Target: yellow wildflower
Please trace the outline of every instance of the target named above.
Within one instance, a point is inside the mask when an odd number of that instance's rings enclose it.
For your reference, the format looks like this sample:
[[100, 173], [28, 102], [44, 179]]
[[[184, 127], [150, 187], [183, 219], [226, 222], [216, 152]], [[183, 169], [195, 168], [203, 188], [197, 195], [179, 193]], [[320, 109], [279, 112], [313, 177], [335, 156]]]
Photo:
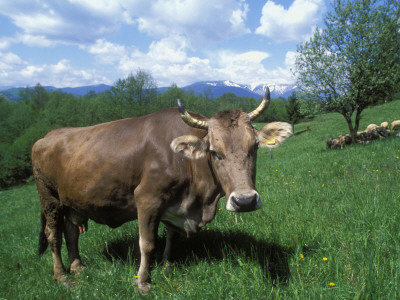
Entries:
[[335, 285], [335, 283], [331, 282], [329, 284], [330, 287], [334, 287]]
[[300, 254], [300, 258], [303, 259], [304, 257], [304, 255], [302, 254]]
[[324, 256], [323, 261], [327, 261], [329, 259], [325, 257]]

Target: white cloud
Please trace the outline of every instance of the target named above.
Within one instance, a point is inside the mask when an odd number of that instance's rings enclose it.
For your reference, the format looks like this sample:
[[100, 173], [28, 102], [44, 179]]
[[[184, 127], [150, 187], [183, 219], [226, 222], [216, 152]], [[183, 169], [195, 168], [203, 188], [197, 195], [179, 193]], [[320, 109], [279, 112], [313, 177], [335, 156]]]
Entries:
[[[220, 51], [218, 60], [219, 62], [218, 73], [224, 76], [220, 78], [228, 79], [238, 83], [251, 84], [257, 82], [270, 82], [289, 83], [293, 81], [289, 67], [284, 68], [280, 67], [273, 70], [267, 69], [262, 62], [266, 60], [271, 56], [266, 52], [252, 51], [241, 53], [234, 53], [227, 51]], [[288, 53], [286, 57], [291, 56]]]
[[[59, 87], [112, 82], [100, 73], [100, 69], [108, 75], [112, 74], [112, 80], [124, 77], [141, 69], [150, 72], [157, 82], [158, 86], [167, 86], [173, 83], [183, 86], [201, 80], [229, 79], [241, 83], [249, 83], [253, 81], [266, 81], [275, 77], [287, 81], [293, 54], [287, 53], [284, 67], [266, 71], [265, 65], [271, 54], [261, 51], [246, 51], [228, 50], [211, 52], [210, 42], [214, 47], [217, 43], [251, 33], [245, 24], [250, 6], [243, 0], [114, 0], [77, 0], [61, 1], [39, 0], [14, 0], [1, 2], [0, 13], [8, 16], [21, 31], [13, 37], [1, 37], [0, 42], [0, 85], [13, 85], [17, 82], [22, 85], [39, 83]], [[276, 39], [277, 32], [282, 31], [282, 40], [301, 35], [310, 30], [311, 23], [307, 21], [319, 13], [312, 8], [322, 1], [295, 0], [292, 6], [286, 10], [270, 1], [264, 6], [262, 24], [257, 30], [258, 34], [268, 35]], [[7, 50], [12, 51], [13, 43], [21, 43], [29, 47], [51, 47], [61, 44], [75, 44], [79, 47], [70, 47], [71, 53], [62, 52], [56, 56], [56, 64], [39, 64], [29, 61], [28, 54], [21, 54], [22, 59], [13, 53], [1, 53]], [[74, 64], [74, 52], [77, 49], [88, 53], [95, 58], [87, 63], [90, 67], [85, 67]], [[139, 35], [129, 35], [129, 28], [142, 33], [139, 37], [145, 39], [145, 43], [130, 44], [126, 43]], [[123, 31], [113, 35], [123, 23], [128, 24]], [[269, 16], [268, 5], [275, 10], [275, 16]], [[269, 24], [263, 19], [268, 16], [275, 24]], [[285, 19], [291, 19], [293, 23], [284, 24]], [[296, 8], [298, 15], [292, 15]], [[269, 29], [263, 29], [267, 24]], [[96, 63], [94, 67], [89, 63]]]
[[7, 53], [0, 52], [0, 81], [2, 86], [24, 86], [28, 85], [32, 86], [38, 83], [45, 85], [51, 85], [57, 87], [78, 86], [105, 83], [111, 83], [108, 79], [100, 75], [94, 70], [88, 69], [90, 70], [77, 69], [71, 65], [69, 61], [64, 59], [55, 64], [32, 65], [24, 61], [17, 55], [9, 52]]
[[33, 47], [48, 47], [53, 46], [56, 44], [50, 40], [49, 40], [44, 36], [25, 34], [18, 34], [16, 38], [15, 37], [14, 42], [18, 42], [18, 41], [28, 46]]
[[297, 56], [297, 52], [291, 51], [289, 51], [286, 53], [284, 65], [289, 69], [294, 67], [296, 58]]
[[27, 67], [21, 70], [20, 71], [19, 73], [21, 77], [26, 78], [38, 77], [39, 73], [43, 72], [43, 68], [41, 67], [31, 66], [27, 66]]
[[278, 68], [274, 70], [266, 69], [264, 63], [268, 61], [270, 54], [266, 52], [258, 51], [249, 51], [241, 53], [226, 50], [215, 52], [208, 51], [204, 57], [193, 56], [188, 55], [189, 42], [182, 36], [173, 36], [152, 42], [147, 52], [143, 52], [133, 47], [129, 48], [125, 47], [103, 40], [99, 40], [93, 45], [87, 48], [92, 54], [96, 55], [96, 60], [103, 63], [112, 63], [113, 68], [119, 71], [119, 78], [124, 78], [131, 73], [135, 73], [138, 69], [143, 69], [151, 74], [156, 81], [158, 86], [168, 86], [174, 83], [181, 87], [197, 81], [206, 80], [217, 80], [228, 79], [239, 83], [268, 82], [291, 83], [293, 80], [290, 70], [294, 64], [295, 52], [287, 52], [285, 59], [282, 63], [285, 67]]
[[104, 17], [108, 17], [112, 18], [112, 17], [121, 13], [121, 4], [123, 1], [98, 0], [69, 0], [68, 2], [74, 5], [79, 8], [79, 7], [88, 12], [91, 12], [91, 14], [98, 15], [103, 15]]
[[244, 23], [248, 10], [248, 6], [243, 1], [227, 0], [213, 1], [215, 0], [157, 0], [155, 1], [147, 1], [145, 5], [137, 1], [132, 5], [126, 6], [131, 15], [137, 18], [138, 25], [140, 30], [153, 37], [162, 38], [172, 35], [184, 35], [193, 45], [197, 45], [207, 41], [219, 41], [249, 33], [249, 30]]
[[92, 1], [58, 1], [40, 0], [36, 1], [24, 0], [15, 0], [2, 3], [0, 9], [0, 13], [5, 15], [11, 18], [16, 26], [22, 29], [23, 33], [32, 37], [38, 36], [43, 40], [49, 40], [57, 42], [70, 43], [80, 43], [91, 42], [99, 38], [103, 35], [112, 33], [117, 29], [120, 23], [120, 16], [124, 13], [117, 1], [114, 6], [113, 1], [99, 1], [98, 6]]
[[16, 55], [10, 52], [4, 53], [0, 52], [0, 70], [5, 71], [13, 70], [13, 69], [15, 66], [20, 67], [24, 66], [24, 64], [22, 60]]
[[306, 39], [311, 35], [313, 28], [321, 21], [325, 8], [324, 0], [295, 0], [287, 10], [281, 5], [275, 3], [274, 1], [268, 0], [262, 10], [261, 25], [256, 29], [255, 33], [269, 37], [275, 41], [281, 42], [286, 41], [302, 41]]
[[125, 56], [127, 51], [126, 47], [122, 45], [114, 44], [103, 39], [98, 39], [94, 44], [87, 46], [81, 46], [81, 49], [85, 50], [91, 54], [95, 55], [96, 58], [99, 63], [108, 64], [112, 64], [120, 60], [121, 57]]
[[70, 69], [69, 61], [65, 59], [62, 60], [58, 62], [58, 63], [54, 65], [50, 65], [50, 70], [51, 70], [53, 74], [63, 74], [67, 73]]
[[114, 33], [122, 23], [137, 25], [141, 31], [153, 37], [164, 38], [173, 35], [182, 35], [191, 40], [192, 44], [197, 44], [206, 41], [219, 41], [249, 33], [249, 29], [244, 25], [249, 6], [241, 0], [221, 0], [217, 2], [213, 0], [161, 0], [145, 1], [135, 0], [131, 1], [123, 0], [110, 1], [106, 0], [79, 0], [61, 1], [39, 0], [35, 1], [25, 0], [14, 0], [3, 3], [0, 8], [0, 13], [6, 15], [12, 19], [15, 25], [22, 29], [24, 33], [30, 36], [39, 36], [43, 40], [50, 40], [67, 43], [92, 43], [98, 39]]
[[0, 38], [0, 50], [4, 50], [9, 48], [13, 40], [13, 39], [6, 37], [2, 37], [4, 38]]
[[143, 69], [151, 73], [156, 80], [159, 86], [168, 86], [173, 83], [176, 83], [180, 86], [188, 84], [200, 79], [198, 78], [208, 78], [215, 71], [211, 68], [209, 59], [194, 57], [190, 57], [186, 54], [188, 43], [184, 37], [176, 36], [162, 39], [154, 42], [149, 46], [149, 50], [145, 53], [133, 48], [122, 56], [117, 67], [124, 78], [131, 73], [135, 73], [139, 69]]
[[149, 48], [149, 51], [147, 55], [150, 59], [158, 63], [161, 63], [165, 65], [172, 64], [184, 64], [188, 59], [186, 52], [188, 47], [188, 43], [186, 39], [182, 37], [178, 36], [170, 36], [172, 37], [162, 39], [159, 41], [152, 42]]

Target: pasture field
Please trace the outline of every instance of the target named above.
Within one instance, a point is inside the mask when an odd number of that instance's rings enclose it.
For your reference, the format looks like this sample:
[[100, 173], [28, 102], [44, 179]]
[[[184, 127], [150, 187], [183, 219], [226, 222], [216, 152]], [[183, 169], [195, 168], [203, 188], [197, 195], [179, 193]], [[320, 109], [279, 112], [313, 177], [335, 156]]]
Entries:
[[[366, 145], [354, 145], [341, 150], [325, 150], [325, 142], [329, 137], [347, 133], [347, 126], [343, 117], [337, 114], [320, 115], [311, 122], [295, 125], [295, 135], [274, 151], [274, 159], [270, 159], [268, 150], [260, 149], [258, 155], [257, 187], [263, 201], [263, 208], [253, 213], [236, 214], [226, 211], [221, 199], [216, 218], [198, 234], [188, 238], [180, 237], [174, 247], [175, 262], [166, 268], [161, 259], [166, 236], [162, 225], [159, 231], [159, 246], [152, 276], [153, 282], [152, 289], [146, 298], [153, 299], [400, 299], [400, 137], [393, 137]], [[139, 266], [138, 231], [136, 220], [111, 231], [108, 227], [89, 221], [89, 230], [80, 237], [81, 255], [87, 270], [77, 276], [71, 276], [76, 283], [69, 289], [53, 281], [50, 249], [39, 260], [37, 253], [40, 207], [35, 185], [30, 184], [0, 191], [0, 240], [0, 299], [130, 299], [141, 297], [132, 285]], [[400, 100], [364, 111], [361, 129], [369, 124], [400, 119]], [[63, 257], [66, 267], [68, 261], [64, 242]], [[305, 129], [310, 125], [311, 131]]]

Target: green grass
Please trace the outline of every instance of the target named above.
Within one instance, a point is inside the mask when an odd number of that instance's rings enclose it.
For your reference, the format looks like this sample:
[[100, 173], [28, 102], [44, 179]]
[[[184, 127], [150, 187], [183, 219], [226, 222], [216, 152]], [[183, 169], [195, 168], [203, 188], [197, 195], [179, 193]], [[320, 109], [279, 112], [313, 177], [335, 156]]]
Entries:
[[[326, 138], [348, 132], [343, 116], [336, 114], [318, 116], [314, 121], [296, 125], [295, 135], [274, 151], [274, 160], [270, 159], [268, 150], [260, 149], [258, 156], [257, 188], [263, 199], [263, 209], [253, 213], [237, 214], [224, 210], [224, 204], [221, 200], [216, 218], [198, 234], [188, 238], [179, 238], [174, 246], [175, 263], [169, 268], [165, 267], [161, 259], [166, 236], [162, 226], [159, 231], [160, 238], [152, 278], [154, 284], [147, 298], [156, 299], [395, 299], [400, 297], [400, 138], [393, 137], [366, 145], [354, 145], [341, 150], [325, 150]], [[129, 299], [140, 296], [132, 285], [139, 266], [137, 222], [131, 222], [111, 231], [108, 227], [89, 222], [89, 231], [80, 237], [81, 256], [87, 269], [78, 276], [72, 276], [76, 284], [68, 289], [53, 281], [51, 255], [49, 249], [40, 260], [37, 256], [40, 205], [34, 184], [0, 191], [0, 240], [0, 299]], [[362, 130], [369, 124], [400, 119], [400, 100], [371, 109], [365, 110], [361, 124]], [[64, 245], [63, 250], [64, 263], [68, 261]], [[305, 129], [310, 125], [311, 131]]]

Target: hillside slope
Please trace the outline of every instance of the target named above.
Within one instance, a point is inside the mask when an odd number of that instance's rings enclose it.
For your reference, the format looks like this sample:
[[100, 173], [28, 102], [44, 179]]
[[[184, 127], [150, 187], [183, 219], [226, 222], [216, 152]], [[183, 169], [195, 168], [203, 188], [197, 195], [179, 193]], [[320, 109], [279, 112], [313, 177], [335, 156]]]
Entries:
[[[350, 133], [346, 122], [343, 116], [338, 113], [330, 113], [317, 116], [313, 121], [301, 123], [295, 125], [295, 133], [293, 137], [287, 141], [288, 143], [293, 144], [297, 151], [320, 151], [325, 149], [326, 145], [326, 140], [331, 137], [335, 137], [340, 135]], [[362, 114], [362, 118], [360, 122], [360, 130], [364, 130], [370, 123], [379, 124], [385, 121], [389, 122], [389, 126], [392, 121], [396, 120], [400, 120], [400, 100], [397, 100], [381, 105], [365, 109]], [[307, 131], [307, 126], [309, 126], [311, 130]], [[400, 144], [400, 137], [399, 139], [399, 146]]]
[[[339, 114], [327, 114], [316, 117], [312, 122], [295, 125], [295, 135], [274, 150], [274, 159], [270, 158], [268, 149], [262, 148], [258, 151], [256, 186], [262, 200], [262, 208], [255, 212], [238, 214], [226, 211], [224, 199], [219, 202], [216, 218], [197, 234], [178, 238], [173, 242], [174, 263], [168, 270], [162, 261], [163, 247], [166, 239], [163, 224], [159, 230], [160, 242], [156, 250], [151, 297], [164, 299], [167, 295], [176, 299], [398, 299], [400, 292], [400, 208], [398, 204], [400, 197], [399, 183], [400, 175], [400, 138], [394, 137], [373, 142], [367, 145], [354, 145], [341, 150], [324, 150], [327, 137], [338, 135], [347, 131], [345, 119]], [[133, 221], [111, 231], [108, 227], [89, 221], [89, 231], [80, 238], [81, 256], [86, 267], [82, 275], [68, 275], [75, 283], [72, 288], [66, 288], [52, 279], [52, 255], [48, 249], [41, 259], [37, 258], [37, 240], [40, 224], [40, 204], [35, 185], [25, 185], [0, 192], [0, 201], [3, 205], [0, 211], [0, 235], [2, 239], [0, 273], [0, 298], [10, 299], [91, 298], [98, 296], [105, 299], [124, 299], [141, 297], [132, 283], [139, 267], [138, 224]], [[366, 110], [360, 126], [400, 119], [400, 100]], [[62, 250], [66, 257], [65, 243]]]

